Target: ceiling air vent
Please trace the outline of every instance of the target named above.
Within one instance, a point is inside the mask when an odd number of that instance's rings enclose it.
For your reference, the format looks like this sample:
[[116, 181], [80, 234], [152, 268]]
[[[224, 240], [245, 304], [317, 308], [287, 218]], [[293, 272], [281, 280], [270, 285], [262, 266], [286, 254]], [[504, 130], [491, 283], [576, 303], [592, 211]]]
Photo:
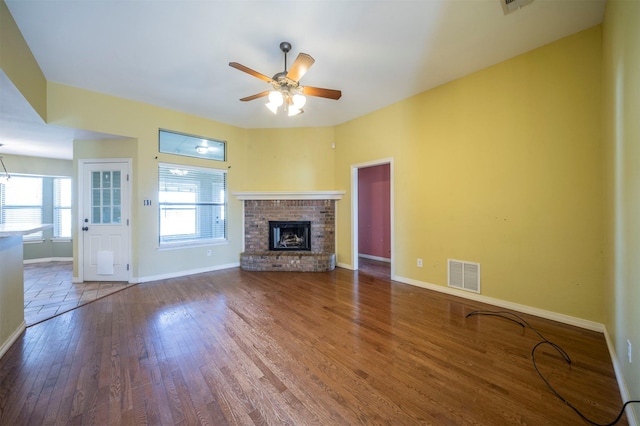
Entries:
[[500, 0], [501, 5], [504, 13], [505, 15], [514, 11], [526, 5], [530, 4], [533, 0]]
[[449, 259], [448, 262], [448, 286], [455, 288], [471, 291], [476, 293], [480, 293], [480, 264]]

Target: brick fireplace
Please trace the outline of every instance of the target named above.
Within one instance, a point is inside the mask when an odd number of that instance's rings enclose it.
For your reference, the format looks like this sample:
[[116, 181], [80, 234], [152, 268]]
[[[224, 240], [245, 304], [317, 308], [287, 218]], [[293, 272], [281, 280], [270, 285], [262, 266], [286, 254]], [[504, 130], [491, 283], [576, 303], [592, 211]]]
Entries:
[[[251, 271], [287, 271], [316, 272], [333, 270], [336, 264], [335, 243], [335, 234], [336, 202], [342, 197], [343, 191], [303, 192], [302, 193], [284, 192], [271, 193], [259, 192], [239, 192], [232, 194], [244, 202], [244, 251], [240, 256], [241, 269]], [[301, 223], [310, 222], [310, 249], [298, 250], [274, 250], [270, 245], [270, 222], [280, 222]]]

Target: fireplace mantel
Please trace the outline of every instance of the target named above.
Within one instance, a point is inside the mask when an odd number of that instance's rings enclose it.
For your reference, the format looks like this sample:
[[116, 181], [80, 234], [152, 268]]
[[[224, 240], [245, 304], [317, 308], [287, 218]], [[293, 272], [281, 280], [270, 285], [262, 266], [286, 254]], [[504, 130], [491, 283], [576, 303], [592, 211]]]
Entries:
[[235, 196], [240, 200], [340, 200], [345, 193], [345, 190], [336, 190], [332, 191], [318, 191], [296, 192], [234, 192], [231, 194]]

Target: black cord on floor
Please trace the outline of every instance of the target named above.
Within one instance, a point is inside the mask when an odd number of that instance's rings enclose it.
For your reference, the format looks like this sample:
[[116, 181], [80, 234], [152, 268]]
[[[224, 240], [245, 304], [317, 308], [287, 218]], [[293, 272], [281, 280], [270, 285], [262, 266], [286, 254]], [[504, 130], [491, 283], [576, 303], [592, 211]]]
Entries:
[[596, 426], [614, 426], [621, 418], [627, 405], [634, 403], [640, 403], [640, 400], [630, 400], [624, 403], [618, 415], [614, 421], [610, 423], [602, 424], [595, 422], [587, 417], [569, 401], [565, 398], [551, 385], [538, 368], [536, 360], [536, 350], [543, 345], [549, 345], [557, 351], [570, 366], [572, 361], [568, 354], [558, 345], [550, 341], [540, 333], [537, 329], [532, 326], [522, 317], [514, 313], [506, 311], [471, 311], [465, 318], [478, 315], [499, 317], [517, 323], [524, 329], [528, 328], [537, 334], [541, 340], [532, 348], [531, 355], [533, 366], [539, 376], [547, 386], [558, 398], [575, 412], [583, 419], [590, 424]]

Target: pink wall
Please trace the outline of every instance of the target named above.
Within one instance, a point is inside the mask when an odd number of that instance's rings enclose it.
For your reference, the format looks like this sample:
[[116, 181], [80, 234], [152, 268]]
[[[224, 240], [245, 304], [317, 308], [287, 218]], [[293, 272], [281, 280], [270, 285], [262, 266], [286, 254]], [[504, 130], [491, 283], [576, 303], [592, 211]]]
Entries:
[[390, 230], [390, 164], [374, 166], [358, 169], [358, 216], [359, 254], [363, 254], [387, 259], [391, 259]]

